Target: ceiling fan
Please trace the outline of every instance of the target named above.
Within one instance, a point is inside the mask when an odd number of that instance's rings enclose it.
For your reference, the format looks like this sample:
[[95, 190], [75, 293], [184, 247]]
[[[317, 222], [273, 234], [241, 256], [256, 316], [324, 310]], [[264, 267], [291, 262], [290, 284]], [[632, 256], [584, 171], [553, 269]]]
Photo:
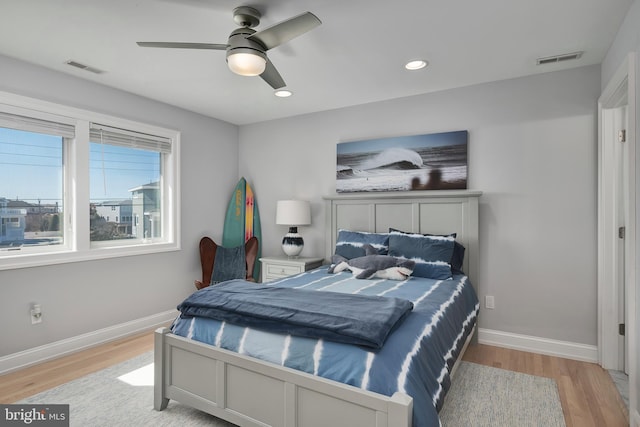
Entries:
[[278, 89], [286, 85], [280, 74], [268, 58], [265, 52], [307, 32], [322, 23], [312, 12], [306, 12], [276, 24], [258, 32], [251, 28], [259, 24], [261, 15], [259, 11], [249, 6], [240, 6], [233, 9], [233, 17], [236, 24], [241, 26], [230, 33], [227, 44], [176, 42], [136, 42], [142, 47], [226, 50], [226, 59], [229, 67], [234, 73], [245, 76], [259, 76], [273, 88]]

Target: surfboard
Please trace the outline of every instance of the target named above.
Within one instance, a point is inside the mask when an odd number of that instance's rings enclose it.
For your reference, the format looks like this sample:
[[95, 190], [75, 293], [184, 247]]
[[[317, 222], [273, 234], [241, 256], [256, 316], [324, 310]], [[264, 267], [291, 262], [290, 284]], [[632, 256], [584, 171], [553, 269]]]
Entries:
[[259, 211], [253, 190], [243, 176], [236, 185], [229, 201], [225, 218], [223, 233], [223, 246], [228, 247], [236, 247], [244, 244], [251, 237], [256, 236], [258, 240], [258, 253], [253, 273], [254, 278], [258, 283], [260, 276], [260, 263], [258, 260], [261, 255], [261, 249], [262, 243]]

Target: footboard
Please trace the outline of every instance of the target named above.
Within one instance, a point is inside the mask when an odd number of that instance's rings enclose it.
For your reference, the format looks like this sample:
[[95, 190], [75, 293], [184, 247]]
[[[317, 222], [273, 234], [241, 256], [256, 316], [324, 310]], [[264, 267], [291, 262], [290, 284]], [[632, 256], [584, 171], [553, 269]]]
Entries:
[[405, 394], [397, 393], [389, 397], [242, 355], [206, 344], [190, 340], [171, 334], [168, 328], [160, 328], [155, 333], [155, 365], [154, 406], [156, 410], [164, 410], [170, 398], [241, 426], [322, 427], [326, 426], [365, 427], [411, 427], [413, 400]]

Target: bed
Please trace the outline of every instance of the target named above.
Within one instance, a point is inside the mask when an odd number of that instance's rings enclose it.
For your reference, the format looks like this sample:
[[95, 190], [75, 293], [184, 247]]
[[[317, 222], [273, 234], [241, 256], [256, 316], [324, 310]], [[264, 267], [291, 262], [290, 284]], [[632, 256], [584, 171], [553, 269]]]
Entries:
[[[357, 280], [348, 272], [328, 274], [326, 266], [268, 284], [279, 287], [305, 288], [311, 291], [328, 290], [403, 297], [414, 302], [413, 310], [400, 325], [391, 332], [382, 348], [374, 349], [307, 337], [280, 336], [278, 345], [273, 346], [273, 333], [207, 318], [185, 316], [175, 322], [172, 329], [162, 328], [155, 333], [155, 409], [162, 411], [172, 399], [242, 426], [436, 426], [440, 424], [437, 413], [444, 400], [456, 362], [473, 337], [479, 305], [473, 286], [477, 286], [478, 240], [478, 198], [481, 192], [459, 191], [372, 194], [342, 194], [325, 198], [326, 226], [326, 259], [330, 260], [339, 242], [339, 229], [373, 233], [387, 233], [391, 228], [412, 233], [456, 234], [455, 240], [466, 248], [462, 269], [466, 274], [455, 274], [448, 280], [411, 278], [407, 281]], [[448, 337], [424, 346], [425, 339], [441, 324], [452, 329]], [[452, 301], [465, 301], [467, 308], [457, 310]], [[400, 337], [407, 331], [417, 337], [409, 342]], [[443, 299], [433, 304], [431, 297], [443, 292]]]

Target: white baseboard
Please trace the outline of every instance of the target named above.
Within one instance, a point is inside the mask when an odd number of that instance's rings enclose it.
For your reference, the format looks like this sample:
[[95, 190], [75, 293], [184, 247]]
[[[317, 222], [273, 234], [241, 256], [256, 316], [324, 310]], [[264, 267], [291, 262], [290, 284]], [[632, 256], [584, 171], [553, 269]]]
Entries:
[[[170, 310], [165, 312], [66, 339], [9, 355], [0, 358], [0, 374], [4, 374], [107, 342], [153, 328], [163, 326], [172, 321], [177, 315], [177, 310]], [[479, 343], [501, 347], [595, 363], [598, 361], [597, 347], [593, 346], [505, 332], [479, 328], [478, 333]]]
[[636, 409], [632, 415], [632, 426], [636, 427], [640, 427], [640, 414]]
[[53, 359], [120, 338], [157, 327], [164, 326], [173, 320], [179, 314], [175, 309], [109, 327], [41, 346], [5, 356], [0, 358], [0, 374], [4, 374]]
[[569, 342], [499, 331], [481, 328], [478, 329], [478, 339], [479, 343], [524, 351], [589, 362], [598, 363], [598, 357], [597, 346]]

